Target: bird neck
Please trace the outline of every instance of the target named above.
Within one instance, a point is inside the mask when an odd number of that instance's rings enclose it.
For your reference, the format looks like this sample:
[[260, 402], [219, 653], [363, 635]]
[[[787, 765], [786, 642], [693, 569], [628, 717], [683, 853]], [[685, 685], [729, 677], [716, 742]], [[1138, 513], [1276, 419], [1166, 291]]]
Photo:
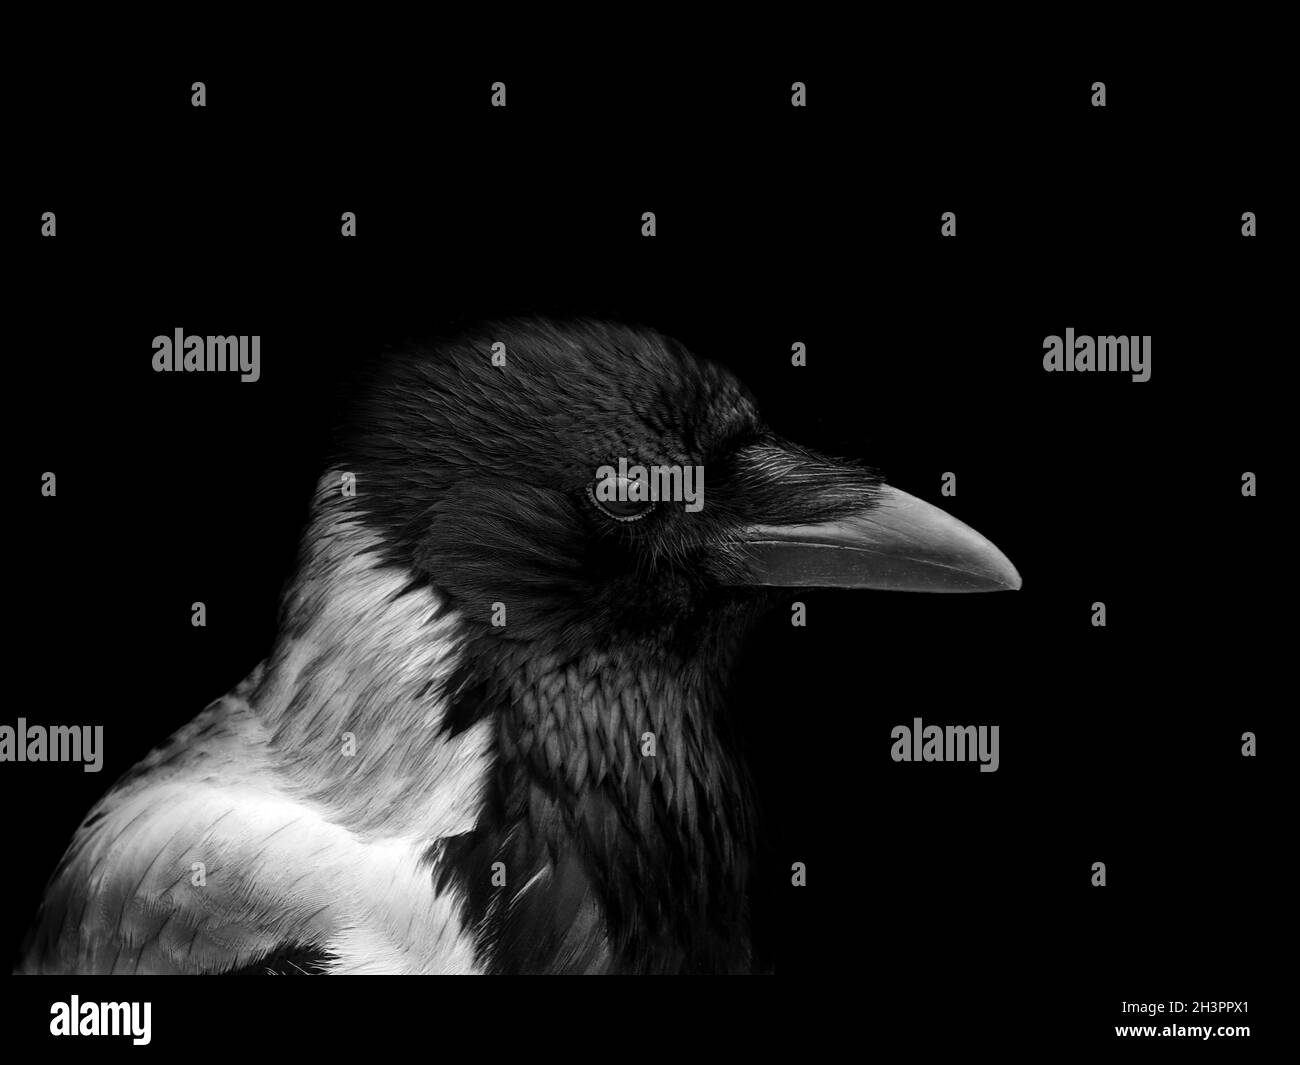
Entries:
[[734, 637], [710, 630], [693, 642], [625, 638], [579, 649], [474, 634], [428, 584], [381, 560], [378, 541], [361, 523], [326, 507], [313, 524], [284, 604], [279, 638], [253, 702], [265, 725], [275, 765], [285, 784], [363, 838], [407, 838], [422, 846], [442, 885], [456, 884], [493, 968], [502, 971], [724, 971], [749, 963], [743, 911], [753, 824], [748, 780], [732, 751], [721, 714], [723, 677]]
[[[492, 645], [466, 657], [448, 719], [454, 730], [492, 722], [496, 760], [484, 806], [474, 831], [438, 850], [446, 881], [459, 884], [489, 945], [492, 966], [502, 972], [676, 971], [745, 969], [749, 962], [743, 903], [753, 846], [750, 788], [741, 764], [734, 756], [721, 712], [721, 678], [714, 661], [681, 654], [656, 643], [627, 641], [581, 652], [488, 640]], [[590, 936], [575, 933], [598, 927], [600, 948], [593, 955]]]
[[319, 505], [283, 601], [277, 641], [251, 702], [265, 727], [276, 770], [287, 789], [323, 806], [325, 814], [364, 838], [406, 838], [427, 842], [474, 827], [492, 760], [491, 728], [486, 721], [452, 735], [444, 726], [449, 684], [463, 648], [462, 626], [435, 591], [412, 581], [410, 573], [382, 562], [379, 537], [337, 507]]

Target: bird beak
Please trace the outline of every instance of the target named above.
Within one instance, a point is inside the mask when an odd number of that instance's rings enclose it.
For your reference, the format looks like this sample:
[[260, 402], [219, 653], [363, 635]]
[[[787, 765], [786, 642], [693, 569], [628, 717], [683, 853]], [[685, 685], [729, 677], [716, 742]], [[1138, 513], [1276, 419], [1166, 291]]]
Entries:
[[826, 587], [924, 592], [976, 592], [1020, 589], [1022, 579], [1008, 558], [988, 539], [944, 511], [906, 493], [882, 485], [878, 504], [834, 521], [813, 525], [751, 526], [743, 535], [749, 562], [747, 584], [786, 587]]

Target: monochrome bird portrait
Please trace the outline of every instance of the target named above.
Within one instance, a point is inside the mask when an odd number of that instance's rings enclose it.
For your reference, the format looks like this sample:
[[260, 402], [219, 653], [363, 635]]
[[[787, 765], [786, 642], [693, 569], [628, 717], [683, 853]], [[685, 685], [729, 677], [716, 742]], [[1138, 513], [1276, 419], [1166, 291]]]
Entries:
[[[939, 508], [889, 486], [868, 464], [824, 457], [769, 430], [748, 390], [727, 371], [650, 329], [601, 322], [528, 319], [488, 323], [447, 340], [388, 352], [337, 434], [281, 604], [277, 636], [265, 662], [122, 777], [84, 819], [50, 882], [18, 969], [43, 973], [574, 974], [747, 973], [755, 967], [748, 913], [757, 832], [756, 804], [726, 702], [728, 678], [748, 629], [798, 588], [971, 593], [1019, 588], [1018, 572], [991, 542]], [[702, 470], [702, 505], [598, 492], [598, 471], [631, 465]]]

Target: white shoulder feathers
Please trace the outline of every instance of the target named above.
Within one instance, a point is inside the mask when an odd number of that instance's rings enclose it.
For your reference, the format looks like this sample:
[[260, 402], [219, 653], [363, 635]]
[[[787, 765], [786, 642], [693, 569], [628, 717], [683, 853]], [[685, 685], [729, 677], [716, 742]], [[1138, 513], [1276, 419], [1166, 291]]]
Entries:
[[463, 973], [477, 971], [471, 931], [461, 927], [459, 898], [434, 890], [436, 843], [474, 827], [490, 762], [490, 727], [486, 721], [452, 738], [441, 729], [450, 677], [459, 651], [456, 620], [427, 588], [406, 591], [408, 575], [380, 565], [372, 537], [342, 511], [337, 473], [324, 477], [301, 569], [285, 600], [285, 626], [270, 660], [150, 755], [102, 799], [82, 824], [50, 884], [22, 971], [73, 973], [213, 973], [244, 968], [287, 946], [328, 951], [328, 971], [343, 973]]

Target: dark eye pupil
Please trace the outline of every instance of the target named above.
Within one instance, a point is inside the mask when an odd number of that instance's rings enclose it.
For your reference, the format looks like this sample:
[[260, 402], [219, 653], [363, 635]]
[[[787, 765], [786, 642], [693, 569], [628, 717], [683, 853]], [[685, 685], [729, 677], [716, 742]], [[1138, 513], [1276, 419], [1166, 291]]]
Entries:
[[588, 486], [588, 497], [597, 508], [610, 517], [623, 522], [634, 521], [646, 515], [654, 506], [653, 500], [633, 499], [621, 499], [616, 496], [612, 498], [598, 498], [595, 482]]
[[601, 508], [616, 516], [633, 516], [645, 512], [652, 504], [648, 502], [610, 500], [600, 502]]

